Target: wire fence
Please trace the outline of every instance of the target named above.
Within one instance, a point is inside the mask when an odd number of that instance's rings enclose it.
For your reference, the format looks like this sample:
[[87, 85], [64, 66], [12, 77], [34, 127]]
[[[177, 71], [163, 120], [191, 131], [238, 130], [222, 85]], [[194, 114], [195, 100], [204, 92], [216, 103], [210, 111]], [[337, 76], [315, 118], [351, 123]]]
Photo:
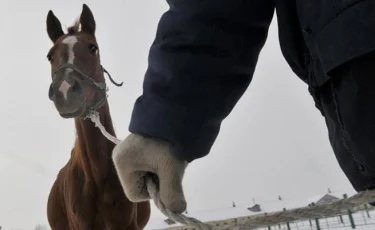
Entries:
[[[254, 219], [261, 219], [265, 214], [265, 217], [269, 214], [265, 213], [223, 220], [212, 221], [210, 222], [213, 230], [222, 229], [226, 226], [224, 229], [257, 230], [321, 230], [325, 229], [348, 230], [350, 229], [371, 230], [375, 229], [375, 208], [367, 203], [363, 204], [359, 204], [344, 208], [338, 211], [308, 218], [297, 218], [291, 212], [288, 216], [292, 215], [294, 217], [285, 221], [273, 222], [273, 224], [265, 225], [264, 224], [257, 227], [253, 224], [248, 225], [241, 222], [242, 219], [247, 219], [251, 223], [255, 223]], [[175, 226], [175, 227], [166, 228], [172, 230], [196, 230], [197, 228], [190, 226]], [[317, 205], [313, 204], [309, 208], [328, 206], [340, 201], [336, 201], [331, 203]], [[285, 208], [283, 211], [275, 212], [279, 214], [287, 212]], [[300, 209], [306, 209], [309, 207], [300, 207]], [[361, 227], [366, 226], [368, 227]]]
[[355, 210], [348, 210], [341, 215], [333, 216], [334, 217], [323, 218], [305, 221], [295, 221], [297, 222], [278, 224], [278, 225], [259, 228], [256, 228], [256, 230], [312, 230], [335, 229], [340, 230], [344, 228], [347, 229], [356, 229], [361, 226], [371, 226], [371, 229], [375, 229], [375, 209], [368, 205], [364, 205], [359, 207]]

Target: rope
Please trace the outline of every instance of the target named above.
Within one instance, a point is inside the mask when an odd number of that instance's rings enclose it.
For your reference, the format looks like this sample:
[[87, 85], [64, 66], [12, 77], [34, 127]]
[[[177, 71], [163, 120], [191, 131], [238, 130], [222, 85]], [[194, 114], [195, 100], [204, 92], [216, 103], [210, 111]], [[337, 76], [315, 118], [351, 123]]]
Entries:
[[90, 111], [90, 112], [87, 116], [87, 118], [90, 118], [91, 120], [95, 125], [95, 126], [99, 128], [102, 133], [106, 138], [112, 142], [117, 145], [118, 144], [122, 141], [120, 140], [108, 133], [103, 125], [101, 124], [100, 119], [99, 113], [96, 111]]
[[[285, 211], [276, 212], [263, 215], [259, 215], [252, 217], [237, 218], [236, 222], [232, 223], [232, 226], [214, 226], [200, 221], [194, 218], [185, 216], [185, 215], [173, 212], [167, 209], [161, 200], [157, 187], [151, 178], [146, 178], [146, 183], [147, 189], [157, 208], [166, 216], [176, 222], [193, 227], [198, 230], [207, 230], [211, 229], [222, 230], [234, 230], [251, 229], [279, 224], [282, 223], [326, 217], [332, 216], [346, 212], [346, 210], [365, 204], [375, 202], [375, 190], [369, 190], [358, 193], [350, 198], [342, 199], [323, 205], [317, 205], [309, 207], [297, 208]], [[87, 117], [98, 127], [106, 138], [116, 144], [120, 143], [121, 141], [107, 132], [102, 124], [101, 125], [99, 114], [98, 112], [91, 112]]]

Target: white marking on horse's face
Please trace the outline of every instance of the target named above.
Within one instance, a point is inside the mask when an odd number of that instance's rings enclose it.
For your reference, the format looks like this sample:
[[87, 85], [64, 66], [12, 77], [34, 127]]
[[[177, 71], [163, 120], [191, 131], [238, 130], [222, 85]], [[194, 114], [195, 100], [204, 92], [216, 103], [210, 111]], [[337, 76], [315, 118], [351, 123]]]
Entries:
[[[74, 48], [75, 44], [79, 41], [78, 40], [76, 36], [67, 36], [62, 42], [62, 43], [67, 45], [68, 49], [68, 59], [67, 63], [72, 64], [74, 64], [75, 59]], [[71, 85], [64, 80], [59, 88], [59, 90], [62, 94], [63, 93], [65, 99], [67, 100], [67, 93], [71, 86]], [[65, 71], [65, 75], [67, 75], [74, 70], [68, 68]]]
[[68, 60], [67, 62], [71, 64], [74, 64], [75, 55], [74, 52], [74, 47], [78, 40], [76, 36], [67, 36], [62, 42], [62, 43], [67, 45], [68, 47]]
[[67, 95], [68, 91], [71, 87], [71, 85], [65, 80], [64, 79], [59, 88], [59, 90], [63, 95], [65, 99], [66, 101], [67, 99]]

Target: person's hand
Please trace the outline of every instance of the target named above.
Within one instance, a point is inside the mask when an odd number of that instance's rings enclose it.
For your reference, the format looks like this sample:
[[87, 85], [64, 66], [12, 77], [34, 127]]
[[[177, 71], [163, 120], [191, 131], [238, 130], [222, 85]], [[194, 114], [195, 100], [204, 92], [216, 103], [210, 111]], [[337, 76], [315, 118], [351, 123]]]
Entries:
[[181, 213], [186, 210], [186, 202], [183, 191], [182, 182], [187, 163], [176, 158], [173, 153], [169, 143], [167, 142], [134, 134], [130, 134], [126, 139], [121, 142], [114, 148], [112, 158], [121, 184], [127, 197], [133, 202], [141, 202], [151, 199], [147, 190], [145, 182], [145, 176], [152, 174], [158, 178], [158, 186], [161, 199], [166, 208], [174, 212]]

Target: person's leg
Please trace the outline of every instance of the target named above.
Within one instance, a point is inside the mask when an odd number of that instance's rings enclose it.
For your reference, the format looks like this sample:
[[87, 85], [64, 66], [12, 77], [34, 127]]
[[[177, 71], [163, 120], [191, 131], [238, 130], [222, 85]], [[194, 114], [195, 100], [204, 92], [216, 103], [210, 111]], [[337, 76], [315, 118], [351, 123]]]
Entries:
[[338, 118], [341, 123], [340, 127], [344, 135], [344, 143], [347, 147], [360, 167], [361, 172], [365, 175], [375, 177], [375, 52], [373, 52], [356, 58], [334, 70], [331, 74], [333, 80], [332, 93], [336, 106]]
[[329, 134], [330, 142], [339, 164], [353, 186], [358, 191], [375, 188], [375, 53], [371, 53], [352, 60], [337, 68], [330, 73], [332, 80], [314, 91], [311, 91], [316, 103], [317, 108], [321, 111], [325, 118]]

